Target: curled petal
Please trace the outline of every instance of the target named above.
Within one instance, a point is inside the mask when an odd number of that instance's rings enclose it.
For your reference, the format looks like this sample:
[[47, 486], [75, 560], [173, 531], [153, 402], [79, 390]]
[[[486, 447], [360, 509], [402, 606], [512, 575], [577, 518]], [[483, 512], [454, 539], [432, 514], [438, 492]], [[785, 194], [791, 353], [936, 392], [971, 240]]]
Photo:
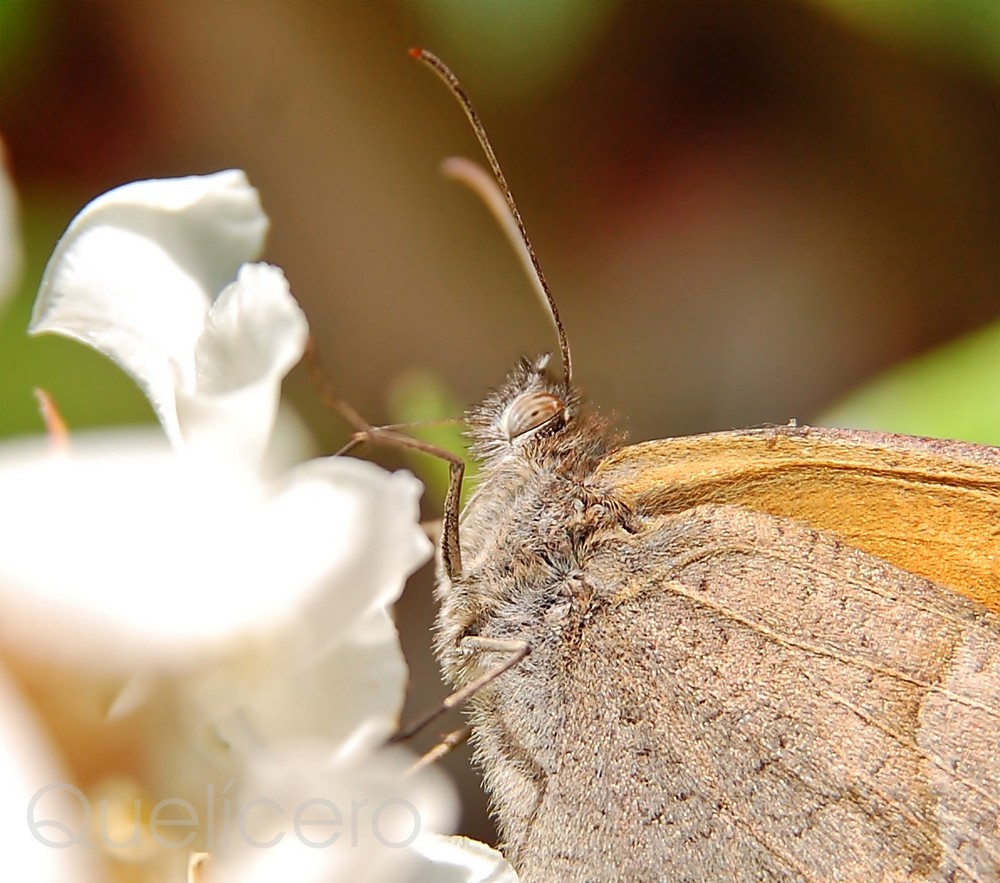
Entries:
[[150, 400], [169, 437], [176, 442], [180, 438], [175, 409], [175, 389], [194, 390], [196, 374], [194, 353], [212, 300], [235, 276], [239, 266], [259, 254], [268, 225], [256, 192], [240, 171], [228, 171], [205, 176], [137, 182], [119, 187], [91, 202], [77, 215], [57, 245], [43, 276], [30, 325], [32, 333], [53, 332], [84, 342], [113, 359], [135, 379]]
[[204, 331], [196, 349], [197, 384], [199, 392], [207, 394], [222, 394], [259, 382], [261, 378], [273, 375], [282, 376], [301, 358], [308, 330], [304, 314], [290, 294], [288, 284], [281, 269], [268, 264], [246, 264], [241, 267], [236, 281], [225, 288], [208, 312]]
[[302, 356], [308, 333], [307, 319], [291, 295], [282, 270], [267, 264], [247, 264], [241, 267], [237, 280], [226, 288], [208, 311], [204, 328], [194, 351], [196, 384], [193, 390], [177, 392], [177, 413], [180, 432], [187, 444], [256, 469], [261, 463], [274, 422], [283, 378]]

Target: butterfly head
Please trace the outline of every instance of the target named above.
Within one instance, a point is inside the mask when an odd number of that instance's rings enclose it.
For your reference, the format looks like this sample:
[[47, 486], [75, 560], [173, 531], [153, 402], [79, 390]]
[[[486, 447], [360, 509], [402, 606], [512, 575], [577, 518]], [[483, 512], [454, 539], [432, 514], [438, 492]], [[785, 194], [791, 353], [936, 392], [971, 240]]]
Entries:
[[531, 445], [535, 445], [558, 434], [571, 424], [577, 409], [579, 396], [564, 380], [551, 377], [547, 370], [551, 356], [547, 354], [531, 360], [524, 358], [510, 374], [504, 384], [467, 414], [474, 457], [488, 464]]
[[612, 424], [586, 403], [576, 387], [562, 376], [554, 377], [548, 371], [550, 356], [546, 355], [533, 359], [523, 359], [508, 376], [504, 384], [466, 414], [473, 457], [485, 466], [488, 474], [492, 468], [528, 461], [536, 463], [592, 464], [622, 443], [624, 437], [613, 429]]

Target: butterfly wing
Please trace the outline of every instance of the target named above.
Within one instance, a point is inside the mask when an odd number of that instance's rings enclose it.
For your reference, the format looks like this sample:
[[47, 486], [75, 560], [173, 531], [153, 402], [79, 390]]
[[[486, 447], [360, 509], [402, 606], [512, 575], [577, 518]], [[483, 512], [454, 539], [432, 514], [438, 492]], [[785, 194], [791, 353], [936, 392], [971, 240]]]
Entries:
[[566, 652], [548, 662], [558, 679], [546, 714], [558, 723], [551, 751], [536, 769], [535, 806], [523, 814], [512, 847], [523, 880], [782, 880], [998, 880], [1000, 869], [1000, 618], [950, 591], [795, 521], [737, 507], [712, 505], [649, 519], [638, 533], [594, 550], [582, 575], [582, 594], [591, 599], [559, 644]]
[[1000, 448], [950, 441], [862, 431], [803, 427], [775, 427], [654, 441], [626, 447], [609, 456], [597, 469], [596, 483], [614, 489], [635, 512], [657, 515], [683, 511], [699, 504], [729, 503], [764, 513], [794, 518], [818, 529], [832, 531], [849, 544], [940, 583], [1000, 613]]

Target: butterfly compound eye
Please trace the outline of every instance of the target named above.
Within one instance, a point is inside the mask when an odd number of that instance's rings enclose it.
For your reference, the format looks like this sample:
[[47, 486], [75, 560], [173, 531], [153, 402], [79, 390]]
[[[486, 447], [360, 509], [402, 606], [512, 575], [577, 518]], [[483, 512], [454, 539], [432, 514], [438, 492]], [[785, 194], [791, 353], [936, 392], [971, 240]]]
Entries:
[[563, 410], [563, 402], [555, 395], [545, 392], [534, 392], [521, 395], [510, 405], [503, 418], [503, 425], [509, 438], [516, 438], [542, 426], [561, 414]]

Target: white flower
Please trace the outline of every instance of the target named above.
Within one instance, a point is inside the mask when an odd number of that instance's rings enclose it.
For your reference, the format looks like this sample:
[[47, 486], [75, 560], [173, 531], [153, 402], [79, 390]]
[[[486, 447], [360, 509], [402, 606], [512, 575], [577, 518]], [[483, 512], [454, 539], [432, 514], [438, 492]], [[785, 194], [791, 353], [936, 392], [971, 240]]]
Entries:
[[[202, 879], [394, 879], [425, 866], [419, 847], [429, 830], [448, 830], [455, 808], [440, 775], [403, 776], [404, 758], [378, 748], [397, 723], [407, 674], [389, 611], [408, 575], [429, 556], [430, 547], [417, 524], [419, 484], [406, 473], [389, 474], [367, 463], [337, 457], [309, 461], [270, 477], [264, 465], [283, 377], [302, 354], [308, 327], [279, 269], [250, 263], [261, 247], [267, 221], [242, 172], [215, 175], [125, 185], [92, 202], [71, 224], [45, 270], [31, 329], [64, 334], [99, 349], [128, 371], [150, 398], [168, 441], [128, 432], [71, 438], [70, 452], [53, 453], [37, 442], [0, 445], [0, 651], [33, 686], [46, 722], [86, 805], [103, 798], [117, 827], [70, 832], [105, 849], [96, 853], [113, 868], [126, 864], [147, 879], [173, 877], [196, 849], [209, 853], [197, 871]], [[383, 822], [402, 807], [386, 844], [368, 828], [319, 848], [295, 834], [295, 811], [304, 804], [350, 813], [354, 801], [365, 801]], [[226, 814], [221, 792], [246, 824], [221, 843], [210, 829]], [[163, 802], [185, 822], [165, 846], [159, 825]], [[247, 840], [260, 827], [283, 835]], [[89, 862], [95, 851], [83, 845], [73, 852]], [[87, 707], [82, 717], [66, 716], [79, 702]], [[406, 818], [418, 820], [412, 841]]]

